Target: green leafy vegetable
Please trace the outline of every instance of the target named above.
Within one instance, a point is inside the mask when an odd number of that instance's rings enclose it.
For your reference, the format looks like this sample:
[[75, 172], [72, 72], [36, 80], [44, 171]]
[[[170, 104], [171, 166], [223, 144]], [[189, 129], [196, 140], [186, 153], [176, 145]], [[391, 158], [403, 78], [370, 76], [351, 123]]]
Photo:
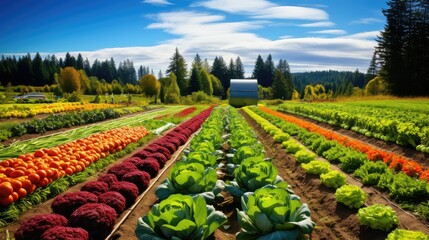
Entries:
[[281, 131], [280, 132], [274, 135], [273, 138], [276, 142], [281, 143], [288, 140], [290, 136], [290, 135]]
[[307, 204], [301, 204], [299, 197], [293, 194], [289, 194], [286, 189], [269, 186], [257, 190], [253, 193], [247, 193], [242, 196], [241, 201], [242, 211], [238, 211], [238, 220], [241, 227], [241, 231], [237, 236], [237, 240], [266, 239], [294, 239], [304, 234], [311, 233], [315, 225], [310, 216], [310, 211]]
[[294, 155], [296, 158], [298, 162], [303, 163], [308, 163], [314, 160], [315, 160], [316, 155], [315, 154], [304, 149], [297, 151]]
[[238, 197], [242, 196], [246, 192], [253, 192], [258, 189], [270, 184], [276, 185], [281, 188], [287, 188], [287, 183], [283, 181], [281, 177], [277, 175], [278, 171], [275, 167], [271, 162], [264, 161], [263, 157], [251, 157], [243, 160], [239, 167], [237, 167], [234, 171], [235, 180], [230, 182], [231, 185], [226, 185], [225, 187], [228, 192], [232, 195]]
[[340, 202], [344, 204], [350, 208], [360, 208], [364, 203], [367, 198], [367, 196], [365, 192], [358, 186], [352, 185], [344, 185], [342, 186], [336, 190], [335, 194], [335, 198], [337, 202]]
[[367, 226], [373, 229], [376, 229], [388, 232], [395, 226], [398, 225], [398, 219], [395, 211], [391, 207], [380, 204], [374, 204], [374, 205], [367, 207], [359, 209], [357, 216], [360, 224], [364, 226]]
[[262, 154], [260, 149], [255, 147], [249, 146], [243, 146], [239, 148], [238, 148], [233, 158], [232, 163], [236, 164], [240, 164], [244, 159], [252, 157], [256, 157], [260, 156], [263, 157], [263, 154]]
[[306, 163], [301, 164], [301, 166], [307, 173], [312, 174], [320, 175], [320, 174], [329, 172], [331, 170], [330, 167], [330, 163], [317, 160], [315, 160], [305, 164]]
[[221, 189], [217, 183], [217, 172], [212, 168], [205, 168], [202, 164], [191, 162], [179, 161], [171, 168], [169, 175], [158, 187], [155, 192], [159, 199], [164, 200], [172, 194], [179, 193], [188, 195], [201, 195], [208, 202], [212, 202], [216, 195], [220, 193]]
[[320, 175], [320, 177], [322, 182], [325, 186], [334, 188], [336, 189], [346, 184], [346, 176], [338, 171], [332, 170], [327, 173], [323, 174]]
[[192, 152], [188, 154], [188, 155], [185, 159], [185, 161], [191, 162], [195, 162], [200, 163], [204, 165], [204, 167], [212, 167], [217, 163], [216, 156], [215, 157], [214, 153], [211, 153], [196, 151], [197, 152]]
[[419, 231], [413, 231], [402, 229], [396, 229], [390, 233], [387, 237], [386, 240], [429, 240], [429, 236]]
[[282, 144], [282, 145], [286, 150], [287, 153], [293, 153], [293, 154], [297, 152], [302, 149], [304, 148], [295, 141], [291, 139], [287, 140], [289, 141], [284, 141]]
[[219, 227], [227, 221], [227, 217], [221, 212], [215, 210], [213, 206], [207, 205], [203, 197], [199, 196], [194, 198], [190, 196], [178, 194], [173, 194], [168, 198], [153, 206], [148, 214], [140, 218], [139, 218], [135, 233], [138, 239], [143, 240], [149, 239], [156, 240], [163, 240], [167, 239], [180, 240], [190, 240], [188, 239], [202, 240], [207, 238]]

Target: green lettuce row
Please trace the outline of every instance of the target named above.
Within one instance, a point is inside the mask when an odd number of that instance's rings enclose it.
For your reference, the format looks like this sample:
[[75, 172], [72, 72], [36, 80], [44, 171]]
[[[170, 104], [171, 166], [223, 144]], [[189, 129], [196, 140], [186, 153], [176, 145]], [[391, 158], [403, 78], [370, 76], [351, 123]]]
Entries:
[[287, 122], [280, 118], [266, 113], [256, 108], [251, 108], [254, 112], [269, 120], [284, 131], [297, 138], [306, 146], [314, 150], [319, 155], [334, 163], [339, 163], [340, 168], [347, 173], [353, 173], [362, 180], [365, 185], [374, 185], [383, 190], [387, 190], [391, 198], [401, 203], [406, 204], [413, 209], [423, 209], [425, 204], [429, 198], [429, 183], [408, 176], [402, 173], [396, 173], [392, 170], [388, 169], [384, 170], [378, 167], [379, 163], [372, 163], [367, 159], [366, 155], [358, 151], [346, 147], [334, 141], [328, 140], [322, 136], [308, 131], [294, 124]]
[[427, 138], [428, 127], [429, 122], [425, 113], [421, 112], [399, 111], [385, 104], [382, 108], [370, 106], [354, 106], [341, 104], [323, 103], [318, 103], [317, 105], [306, 103], [284, 103], [279, 108], [280, 110], [302, 116], [310, 118], [315, 120], [355, 131], [368, 137], [374, 137], [382, 140], [395, 142], [400, 145], [407, 145], [415, 147], [419, 144], [420, 148], [415, 148], [420, 151], [425, 150], [428, 145]]

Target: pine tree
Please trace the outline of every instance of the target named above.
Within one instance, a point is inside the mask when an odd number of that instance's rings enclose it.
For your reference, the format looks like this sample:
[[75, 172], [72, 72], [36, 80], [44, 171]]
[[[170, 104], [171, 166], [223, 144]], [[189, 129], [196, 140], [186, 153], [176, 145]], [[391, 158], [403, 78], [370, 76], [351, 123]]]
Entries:
[[193, 60], [192, 66], [195, 66], [199, 72], [203, 67], [203, 63], [198, 53], [197, 53], [195, 57], [194, 58], [194, 62]]
[[377, 52], [383, 67], [380, 72], [382, 78], [386, 80], [389, 85], [391, 92], [395, 95], [405, 96], [412, 95], [429, 95], [428, 88], [429, 90], [429, 68], [428, 64], [429, 58], [429, 19], [428, 15], [429, 9], [429, 2], [426, 0], [391, 0], [387, 2], [388, 8], [382, 11], [386, 18], [386, 23], [385, 28], [378, 40]]
[[[292, 99], [292, 94], [294, 90], [294, 85], [292, 77], [292, 75], [290, 72], [290, 68], [288, 63], [286, 60], [280, 59], [276, 69], [280, 71], [284, 77], [285, 81], [284, 98], [285, 99], [289, 100]], [[273, 83], [273, 93], [274, 91], [274, 81]], [[276, 79], [276, 75], [275, 74], [274, 80]]]
[[367, 74], [370, 75], [374, 76], [378, 74], [379, 68], [378, 70], [377, 59], [377, 54], [375, 50], [374, 52], [370, 62], [369, 68], [367, 70]]
[[234, 62], [232, 58], [231, 57], [229, 64], [227, 74], [228, 74], [228, 78], [231, 79], [237, 79], [236, 72], [236, 67]]
[[271, 54], [269, 54], [264, 64], [264, 80], [266, 85], [264, 85], [262, 86], [268, 87], [272, 85], [274, 77], [275, 65], [272, 59], [272, 58]]
[[27, 55], [24, 56], [19, 59], [17, 65], [17, 79], [16, 77], [17, 82], [14, 82], [11, 84], [16, 85], [20, 85], [18, 84], [26, 85], [30, 85], [30, 86], [34, 85], [34, 76], [32, 66], [32, 61], [31, 56], [28, 52]]
[[188, 83], [186, 78], [187, 76], [187, 67], [186, 62], [182, 55], [179, 52], [177, 47], [173, 55], [170, 60], [171, 60], [170, 64], [166, 72], [167, 74], [171, 73], [175, 74], [177, 79], [177, 83], [180, 89], [180, 94], [181, 96], [185, 96], [187, 94], [188, 90]]
[[74, 56], [71, 56], [69, 52], [67, 52], [66, 55], [64, 62], [64, 67], [71, 67], [76, 68], [76, 60]]
[[212, 68], [210, 73], [217, 77], [221, 82], [224, 89], [223, 98], [225, 98], [227, 89], [230, 87], [230, 80], [228, 77], [228, 69], [225, 62], [221, 56], [219, 57], [215, 57]]
[[76, 69], [79, 70], [83, 69], [83, 58], [81, 54], [79, 52], [76, 62]]
[[268, 87], [264, 78], [265, 65], [263, 60], [261, 56], [259, 55], [258, 55], [254, 68], [252, 75], [252, 79], [253, 78], [258, 80], [258, 84], [264, 87]]
[[34, 59], [33, 58], [32, 66], [34, 77], [34, 85], [37, 86], [42, 86], [46, 84], [47, 84], [48, 73], [47, 72], [45, 66], [41, 57], [39, 53], [37, 52]]
[[83, 63], [83, 68], [86, 73], [88, 76], [92, 76], [93, 75], [91, 71], [91, 66], [89, 61], [87, 57]]
[[286, 99], [286, 95], [287, 89], [286, 81], [285, 77], [283, 73], [280, 69], [276, 69], [275, 71], [273, 84], [272, 85], [273, 98], [276, 99]]
[[191, 74], [189, 84], [189, 91], [190, 93], [200, 91], [201, 89], [201, 85], [200, 72], [203, 70], [205, 71], [205, 69], [201, 69], [200, 71], [198, 70], [196, 65], [193, 65], [191, 70]]
[[237, 79], [244, 79], [244, 75], [245, 73], [243, 65], [241, 60], [239, 56], [238, 56], [235, 61], [235, 74]]

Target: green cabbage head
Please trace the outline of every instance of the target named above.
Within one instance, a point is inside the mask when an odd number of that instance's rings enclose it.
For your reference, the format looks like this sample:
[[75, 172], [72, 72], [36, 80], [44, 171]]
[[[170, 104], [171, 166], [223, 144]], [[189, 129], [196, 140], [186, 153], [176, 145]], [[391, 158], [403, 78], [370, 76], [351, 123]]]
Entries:
[[302, 204], [298, 196], [291, 194], [285, 189], [272, 186], [268, 186], [257, 190], [253, 193], [247, 193], [243, 195], [241, 199], [242, 211], [238, 211], [238, 220], [241, 227], [241, 231], [237, 236], [237, 240], [247, 240], [256, 239], [260, 240], [269, 239], [296, 239], [304, 234], [308, 234], [313, 231], [315, 224], [311, 219], [310, 215], [310, 211], [307, 204]]
[[229, 182], [232, 185], [225, 185], [226, 190], [233, 196], [237, 197], [241, 197], [245, 192], [252, 192], [267, 185], [275, 185], [281, 188], [287, 188], [287, 184], [281, 177], [277, 175], [278, 171], [276, 167], [270, 162], [266, 161], [261, 157], [251, 157], [242, 161], [240, 165], [234, 170], [234, 181]]
[[168, 177], [159, 185], [155, 191], [155, 193], [160, 200], [165, 199], [172, 194], [178, 193], [186, 195], [201, 195], [208, 202], [212, 202], [217, 194], [221, 193], [221, 188], [217, 181], [217, 172], [212, 168], [206, 168], [201, 163], [181, 161], [178, 161], [171, 169]]
[[135, 232], [138, 239], [143, 240], [149, 239], [154, 240], [164, 240], [168, 239], [175, 240], [202, 240], [207, 238], [219, 227], [227, 221], [227, 217], [221, 212], [215, 210], [213, 206], [207, 205], [203, 197], [199, 196], [193, 197], [187, 195], [173, 194], [168, 198], [153, 206], [147, 215], [139, 218]]

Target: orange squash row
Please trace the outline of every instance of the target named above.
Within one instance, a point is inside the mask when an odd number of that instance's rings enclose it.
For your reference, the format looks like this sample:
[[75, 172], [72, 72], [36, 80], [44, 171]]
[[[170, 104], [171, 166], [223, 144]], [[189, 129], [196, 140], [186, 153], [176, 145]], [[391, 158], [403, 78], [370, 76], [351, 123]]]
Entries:
[[97, 161], [102, 158], [121, 150], [131, 143], [136, 142], [148, 134], [150, 132], [143, 127], [137, 127], [133, 128], [127, 127], [120, 128], [94, 134], [88, 137], [48, 149], [40, 149], [33, 153], [24, 154], [16, 158], [4, 160], [0, 162], [0, 204], [6, 206], [31, 193], [40, 187], [45, 187], [53, 181], [66, 175], [71, 175], [82, 171], [92, 163]]

